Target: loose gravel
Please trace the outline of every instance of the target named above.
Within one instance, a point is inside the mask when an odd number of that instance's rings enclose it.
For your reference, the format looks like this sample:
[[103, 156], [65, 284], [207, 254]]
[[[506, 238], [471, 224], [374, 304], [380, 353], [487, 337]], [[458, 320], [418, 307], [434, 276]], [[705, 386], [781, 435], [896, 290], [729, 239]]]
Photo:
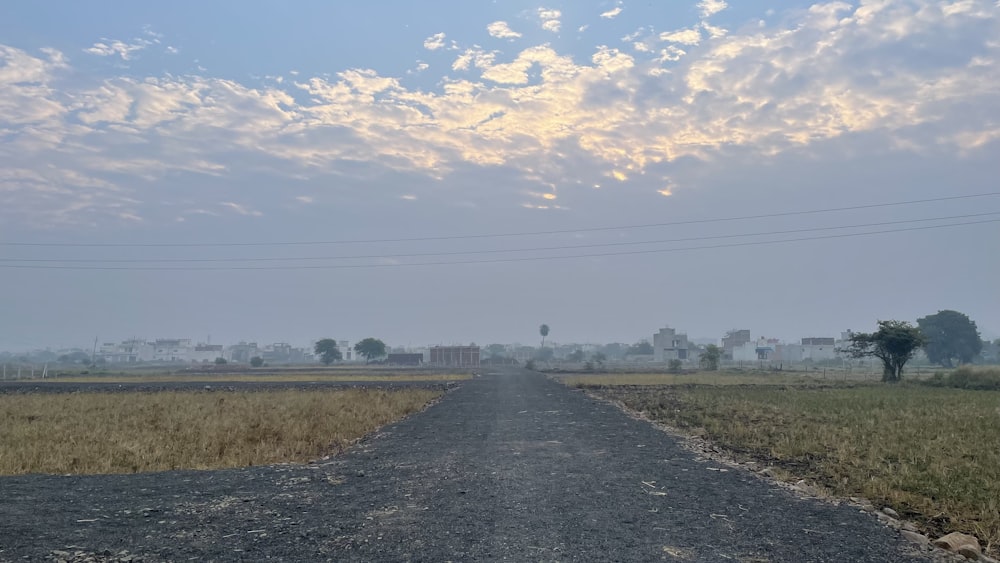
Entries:
[[182, 471], [124, 476], [24, 476], [0, 478], [0, 561], [436, 561], [586, 561], [895, 562], [924, 560], [895, 532], [855, 508], [800, 497], [749, 472], [702, 459], [648, 423], [628, 417], [613, 406], [529, 372], [512, 370], [467, 380], [426, 411], [386, 427], [341, 456], [305, 465], [284, 465], [217, 471]]

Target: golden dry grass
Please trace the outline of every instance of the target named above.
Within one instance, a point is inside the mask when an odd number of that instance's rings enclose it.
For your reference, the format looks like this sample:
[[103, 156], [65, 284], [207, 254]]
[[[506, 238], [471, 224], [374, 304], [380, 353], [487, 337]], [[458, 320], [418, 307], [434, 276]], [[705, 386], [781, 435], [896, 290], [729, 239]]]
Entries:
[[380, 390], [320, 390], [318, 391], [107, 393], [0, 395], [0, 475], [35, 473], [127, 473], [179, 469], [207, 469], [307, 461], [341, 449], [384, 424], [418, 411], [442, 393], [426, 389]]
[[246, 372], [211, 374], [177, 374], [159, 373], [155, 374], [117, 375], [112, 374], [48, 377], [43, 381], [56, 382], [95, 383], [144, 383], [201, 382], [207, 383], [220, 382], [405, 382], [422, 382], [455, 381], [470, 379], [471, 374], [449, 373], [392, 373], [359, 371], [354, 373], [306, 372], [273, 373], [257, 374]]
[[706, 437], [741, 457], [780, 467], [789, 478], [805, 478], [819, 483], [836, 496], [864, 496], [878, 506], [887, 506], [922, 525], [924, 531], [934, 534], [956, 531], [974, 534], [986, 543], [994, 554], [1000, 546], [1000, 392], [928, 388], [915, 385], [870, 385], [848, 388], [827, 388], [756, 386], [686, 386], [631, 388], [604, 387], [598, 392], [652, 418]]
[[647, 373], [587, 374], [563, 375], [556, 377], [565, 384], [574, 387], [620, 386], [693, 385], [712, 385], [716, 386], [739, 385], [781, 385], [795, 385], [815, 383], [821, 380], [798, 373], [791, 374], [710, 372], [700, 372], [691, 374]]

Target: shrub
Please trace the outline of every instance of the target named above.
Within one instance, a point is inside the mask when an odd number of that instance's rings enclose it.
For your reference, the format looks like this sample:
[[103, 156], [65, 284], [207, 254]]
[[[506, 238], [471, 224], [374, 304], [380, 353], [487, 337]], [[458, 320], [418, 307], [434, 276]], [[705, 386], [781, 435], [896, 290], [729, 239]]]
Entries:
[[937, 372], [930, 378], [925, 380], [925, 384], [937, 387], [946, 387], [973, 390], [1000, 390], [1000, 368], [975, 368], [968, 366], [963, 366], [949, 373]]

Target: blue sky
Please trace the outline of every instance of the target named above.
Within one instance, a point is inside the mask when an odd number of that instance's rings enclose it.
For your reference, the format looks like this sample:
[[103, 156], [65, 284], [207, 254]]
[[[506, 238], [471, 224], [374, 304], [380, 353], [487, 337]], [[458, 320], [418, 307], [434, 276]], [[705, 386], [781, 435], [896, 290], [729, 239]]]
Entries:
[[[787, 339], [869, 329], [880, 318], [914, 319], [944, 308], [969, 313], [987, 336], [1000, 336], [997, 251], [1000, 229], [996, 176], [1000, 131], [1000, 3], [994, 0], [732, 3], [704, 0], [685, 2], [545, 2], [344, 3], [338, 2], [6, 3], [0, 10], [0, 261], [4, 282], [0, 305], [0, 349], [81, 344], [100, 338], [213, 336], [218, 341], [382, 337], [392, 344], [534, 341], [538, 323], [549, 323], [554, 341], [634, 341], [667, 324], [703, 338], [737, 327]], [[933, 202], [694, 224], [689, 221], [916, 201]], [[781, 239], [866, 231], [896, 232], [792, 242]], [[490, 256], [533, 260], [481, 263]]]

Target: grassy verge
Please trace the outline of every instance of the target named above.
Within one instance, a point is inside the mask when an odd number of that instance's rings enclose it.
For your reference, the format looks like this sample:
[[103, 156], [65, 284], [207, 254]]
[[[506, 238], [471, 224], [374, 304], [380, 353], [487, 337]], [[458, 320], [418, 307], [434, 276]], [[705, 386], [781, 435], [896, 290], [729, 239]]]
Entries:
[[424, 382], [465, 380], [471, 378], [470, 374], [444, 373], [383, 373], [362, 371], [354, 373], [305, 372], [255, 374], [251, 373], [193, 374], [182, 374], [102, 375], [61, 376], [38, 381], [85, 383], [131, 383], [214, 382]]
[[46, 395], [0, 395], [0, 475], [35, 473], [127, 473], [179, 469], [206, 469], [247, 466], [283, 462], [304, 462], [342, 449], [356, 439], [385, 424], [419, 410], [441, 393], [425, 389], [399, 390], [357, 390], [189, 393], [185, 392]]
[[751, 373], [701, 372], [692, 374], [646, 373], [589, 374], [577, 374], [557, 376], [563, 383], [572, 387], [602, 387], [607, 386], [710, 385], [717, 386], [740, 385], [796, 385], [817, 384], [824, 380], [800, 374]]
[[978, 536], [995, 555], [1000, 544], [1000, 392], [929, 388], [915, 385], [826, 388], [758, 386], [687, 386], [653, 387], [603, 387], [597, 392], [651, 418], [702, 436], [730, 450], [738, 458], [772, 464], [781, 469], [786, 477], [812, 480], [839, 497], [864, 496], [876, 505], [893, 507], [904, 518], [915, 521], [931, 534], [960, 531]]

